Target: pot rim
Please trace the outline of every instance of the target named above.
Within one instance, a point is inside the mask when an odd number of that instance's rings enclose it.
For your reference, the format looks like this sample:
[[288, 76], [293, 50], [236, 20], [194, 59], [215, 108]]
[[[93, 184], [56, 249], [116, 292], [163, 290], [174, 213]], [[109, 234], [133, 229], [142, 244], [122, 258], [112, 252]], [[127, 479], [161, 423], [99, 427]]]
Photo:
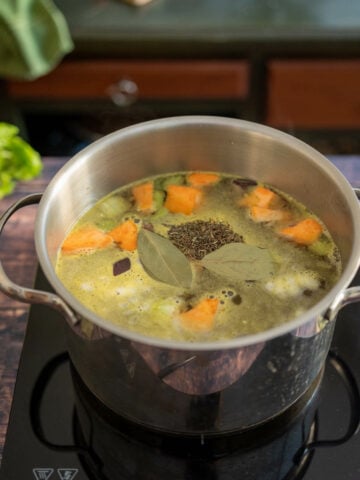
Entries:
[[[109, 134], [87, 146], [68, 161], [53, 178], [46, 189], [40, 202], [35, 225], [35, 245], [40, 264], [45, 275], [57, 294], [78, 314], [108, 332], [135, 342], [168, 349], [190, 351], [209, 351], [239, 348], [267, 341], [295, 331], [309, 322], [322, 316], [349, 285], [360, 265], [360, 209], [358, 200], [350, 184], [343, 174], [322, 154], [309, 145], [298, 139], [277, 129], [253, 122], [232, 118], [202, 115], [190, 115], [163, 118], [144, 122], [129, 126]], [[290, 146], [308, 156], [328, 173], [342, 190], [352, 215], [354, 230], [353, 244], [349, 260], [338, 281], [328, 293], [317, 303], [304, 313], [293, 319], [273, 328], [255, 334], [245, 335], [232, 339], [207, 342], [182, 342], [152, 337], [127, 330], [104, 319], [88, 309], [77, 300], [64, 286], [57, 276], [46, 249], [45, 238], [45, 228], [48, 206], [57, 184], [64, 176], [69, 175], [73, 168], [80, 162], [86, 162], [88, 157], [112, 142], [114, 138], [124, 137], [142, 132], [159, 128], [177, 126], [181, 124], [235, 126], [275, 139]]]

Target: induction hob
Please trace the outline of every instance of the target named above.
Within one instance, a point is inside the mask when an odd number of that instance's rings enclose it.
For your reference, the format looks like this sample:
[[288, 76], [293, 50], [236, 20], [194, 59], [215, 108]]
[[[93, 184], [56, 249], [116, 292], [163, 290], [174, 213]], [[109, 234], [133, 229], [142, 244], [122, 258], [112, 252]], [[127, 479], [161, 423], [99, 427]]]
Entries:
[[[160, 438], [112, 417], [87, 390], [72, 367], [66, 352], [64, 329], [64, 321], [58, 313], [40, 305], [31, 306], [23, 349], [19, 367], [0, 474], [1, 480], [131, 480], [151, 479], [228, 480], [291, 480], [295, 479], [316, 480], [360, 480], [360, 436], [357, 432], [359, 426], [360, 402], [358, 387], [360, 381], [360, 305], [353, 304], [346, 307], [338, 316], [330, 354], [327, 360], [320, 386], [304, 410], [282, 428], [277, 424], [267, 426], [266, 437], [260, 429], [254, 437], [259, 439], [248, 444], [240, 439], [220, 439], [216, 446], [202, 437], [191, 444], [180, 438]], [[40, 270], [36, 280], [36, 288], [50, 289]], [[352, 283], [359, 284], [359, 273]]]

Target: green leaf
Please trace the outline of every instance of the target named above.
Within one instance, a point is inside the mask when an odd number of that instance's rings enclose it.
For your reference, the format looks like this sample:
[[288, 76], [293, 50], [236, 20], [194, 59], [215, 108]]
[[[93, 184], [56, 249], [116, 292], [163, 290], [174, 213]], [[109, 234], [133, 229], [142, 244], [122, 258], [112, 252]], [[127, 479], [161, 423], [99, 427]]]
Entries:
[[6, 141], [11, 138], [15, 136], [19, 133], [19, 128], [14, 125], [9, 124], [4, 122], [0, 122], [0, 139]]
[[35, 177], [40, 173], [42, 168], [42, 164], [40, 156], [37, 152], [33, 150], [31, 146], [27, 144], [24, 140], [19, 137], [14, 137], [11, 141], [10, 147], [13, 155], [13, 162], [9, 170], [13, 176], [17, 180], [29, 180]]
[[42, 171], [42, 163], [40, 155], [26, 142], [18, 136], [18, 129], [16, 126], [2, 122], [0, 125], [0, 198], [11, 193], [15, 185], [17, 180], [29, 180], [37, 176]]
[[219, 275], [227, 278], [233, 281], [260, 280], [268, 278], [275, 271], [276, 266], [270, 254], [267, 249], [260, 248], [256, 246], [243, 243], [229, 243], [206, 255], [200, 262], [202, 266]]
[[12, 179], [11, 175], [5, 172], [0, 172], [0, 198], [11, 193], [14, 189], [15, 185], [15, 183]]
[[190, 263], [183, 253], [174, 246], [168, 239], [146, 229], [142, 229], [139, 233], [138, 240], [138, 251], [140, 260], [147, 273], [154, 279], [171, 285], [189, 288], [192, 283], [192, 271]]

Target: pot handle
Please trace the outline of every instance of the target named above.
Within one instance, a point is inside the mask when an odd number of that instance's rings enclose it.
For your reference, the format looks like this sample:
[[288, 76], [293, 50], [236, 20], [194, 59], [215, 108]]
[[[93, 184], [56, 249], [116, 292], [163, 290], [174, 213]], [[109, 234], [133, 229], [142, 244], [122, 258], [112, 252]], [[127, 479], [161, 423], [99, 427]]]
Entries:
[[[338, 313], [342, 308], [351, 303], [356, 303], [354, 302], [360, 301], [360, 286], [354, 286], [356, 287], [351, 287], [343, 291], [338, 295], [330, 306], [325, 315], [325, 319], [331, 321], [335, 319]], [[359, 200], [360, 200], [360, 188], [353, 188], [353, 190]]]
[[[46, 305], [59, 311], [74, 325], [79, 321], [75, 314], [61, 298], [55, 294], [46, 291], [36, 290], [20, 286], [11, 281], [5, 272], [0, 257], [0, 291], [9, 296], [24, 303], [34, 304], [33, 303]], [[38, 204], [42, 196], [42, 193], [35, 193], [25, 197], [16, 202], [6, 210], [0, 219], [0, 237], [7, 222], [16, 211], [23, 207], [33, 204]]]
[[360, 286], [351, 287], [339, 293], [339, 294], [328, 309], [324, 316], [325, 320], [331, 321], [335, 320], [338, 313], [342, 308], [349, 304], [354, 303], [360, 300]]

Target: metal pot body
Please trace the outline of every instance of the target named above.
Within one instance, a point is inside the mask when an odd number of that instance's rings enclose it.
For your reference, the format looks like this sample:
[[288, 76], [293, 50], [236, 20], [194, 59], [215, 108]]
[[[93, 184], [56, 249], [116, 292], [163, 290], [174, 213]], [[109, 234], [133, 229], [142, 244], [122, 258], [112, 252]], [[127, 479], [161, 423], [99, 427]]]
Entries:
[[[272, 420], [297, 403], [304, 407], [311, 398], [319, 382], [333, 332], [334, 322], [330, 322], [321, 332], [308, 338], [298, 337], [290, 333], [270, 340], [261, 345], [228, 350], [210, 351], [184, 351], [145, 345], [146, 355], [139, 353], [145, 346], [112, 334], [104, 338], [89, 340], [78, 334], [68, 325], [68, 342], [71, 359], [82, 379], [99, 400], [114, 412], [131, 421], [156, 431], [168, 434], [181, 434], [185, 436], [226, 434], [239, 433]], [[154, 357], [158, 362], [154, 369]], [[169, 373], [162, 376], [161, 370]]]
[[[188, 434], [213, 434], [236, 431], [255, 426], [280, 414], [310, 390], [322, 370], [332, 337], [337, 306], [358, 267], [359, 255], [359, 210], [355, 194], [340, 172], [318, 152], [292, 137], [270, 128], [244, 121], [214, 117], [176, 117], [144, 123], [118, 131], [96, 142], [75, 156], [52, 180], [40, 202], [35, 231], [36, 248], [42, 269], [57, 294], [74, 313], [74, 318], [67, 325], [69, 351], [75, 368], [89, 389], [114, 412], [148, 427], [165, 432]], [[130, 333], [108, 323], [80, 305], [62, 285], [55, 273], [56, 254], [63, 238], [80, 215], [102, 197], [122, 185], [150, 175], [185, 170], [211, 170], [232, 173], [269, 183], [289, 193], [304, 203], [325, 222], [340, 249], [343, 263], [343, 273], [338, 283], [317, 305], [300, 317], [270, 331], [229, 341], [209, 344], [179, 344]]]

